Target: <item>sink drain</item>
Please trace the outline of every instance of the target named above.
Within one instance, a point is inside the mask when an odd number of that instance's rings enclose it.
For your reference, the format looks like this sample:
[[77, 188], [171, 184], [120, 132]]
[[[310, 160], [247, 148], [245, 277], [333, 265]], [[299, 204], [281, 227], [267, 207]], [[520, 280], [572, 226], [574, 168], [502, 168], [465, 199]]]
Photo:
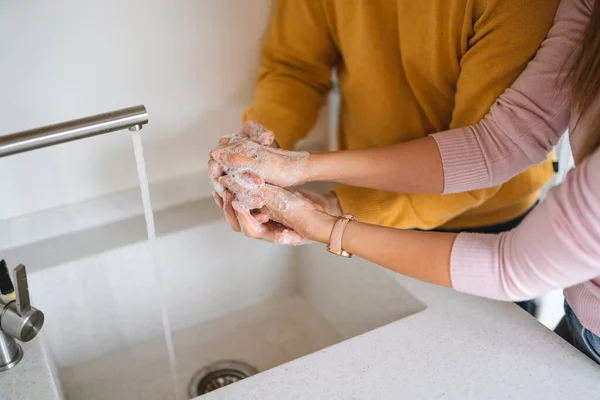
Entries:
[[188, 394], [192, 398], [205, 394], [231, 384], [258, 373], [255, 368], [245, 363], [237, 361], [219, 361], [203, 368], [196, 372], [189, 383]]

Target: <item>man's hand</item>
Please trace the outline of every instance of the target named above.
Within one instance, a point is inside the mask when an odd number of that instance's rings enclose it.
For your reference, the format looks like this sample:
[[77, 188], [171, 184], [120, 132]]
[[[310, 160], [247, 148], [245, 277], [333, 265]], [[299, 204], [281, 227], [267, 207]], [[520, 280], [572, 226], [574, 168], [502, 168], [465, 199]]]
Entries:
[[295, 194], [298, 194], [310, 201], [318, 205], [323, 208], [324, 212], [330, 215], [338, 217], [344, 215], [342, 210], [338, 198], [334, 192], [330, 192], [326, 194], [323, 194], [307, 190], [300, 190]]
[[[305, 190], [292, 193], [278, 187], [266, 184], [257, 184], [256, 189], [252, 190], [235, 181], [230, 176], [220, 177], [219, 181], [227, 190], [227, 196], [233, 195], [229, 200], [234, 211], [232, 215], [227, 214], [227, 218], [234, 230], [240, 229], [246, 236], [278, 244], [299, 245], [311, 242], [309, 238], [319, 238], [322, 242], [322, 217], [311, 223], [316, 210], [321, 217], [327, 215], [334, 218], [343, 214], [336, 196], [333, 192], [325, 195]], [[234, 198], [239, 198], [245, 201], [231, 200]]]
[[265, 209], [271, 220], [268, 224], [258, 224], [249, 211], [242, 203], [234, 201], [233, 206], [241, 225], [242, 230], [246, 236], [257, 239], [279, 244], [298, 245], [306, 243], [312, 240], [319, 241], [324, 243], [328, 241], [332, 229], [337, 217], [329, 215], [317, 204], [312, 202], [305, 197], [288, 191], [279, 187], [266, 184], [259, 190], [265, 202]]
[[[223, 209], [226, 218], [235, 231], [240, 232], [240, 227], [231, 204], [234, 199], [232, 194], [228, 192], [219, 182], [219, 178], [225, 175], [225, 171], [222, 165], [209, 156], [208, 167], [210, 180], [214, 190], [213, 197], [217, 205]], [[237, 132], [223, 137], [219, 140], [217, 149], [233, 144], [242, 140], [249, 140], [263, 146], [276, 146], [273, 132], [266, 129], [261, 125], [254, 121], [249, 121], [244, 124], [241, 132]], [[268, 221], [268, 216], [258, 214], [257, 219], [261, 221]]]

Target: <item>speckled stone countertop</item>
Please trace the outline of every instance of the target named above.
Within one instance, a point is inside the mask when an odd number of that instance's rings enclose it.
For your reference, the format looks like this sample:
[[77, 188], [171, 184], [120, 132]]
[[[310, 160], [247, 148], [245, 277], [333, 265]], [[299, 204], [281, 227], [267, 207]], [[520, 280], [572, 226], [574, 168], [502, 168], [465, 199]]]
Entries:
[[[202, 400], [233, 399], [259, 399], [263, 400], [308, 399], [454, 399], [585, 399], [600, 398], [600, 366], [594, 363], [515, 305], [477, 298], [403, 277], [397, 276], [398, 282], [428, 306], [426, 310], [375, 330], [262, 373], [204, 396]], [[331, 262], [348, 262], [333, 257]]]
[[56, 376], [53, 372], [53, 363], [48, 357], [41, 343], [41, 339], [39, 337], [27, 343], [20, 343], [24, 351], [23, 359], [14, 367], [8, 371], [0, 372], [0, 400], [56, 400], [62, 398], [60, 392], [57, 381], [53, 378]]

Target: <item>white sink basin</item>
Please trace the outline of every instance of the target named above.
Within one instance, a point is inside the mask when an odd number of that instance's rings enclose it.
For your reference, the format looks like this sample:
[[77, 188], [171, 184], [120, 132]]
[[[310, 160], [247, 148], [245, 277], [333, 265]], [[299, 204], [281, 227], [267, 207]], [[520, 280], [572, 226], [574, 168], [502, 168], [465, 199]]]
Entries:
[[[133, 399], [174, 399], [174, 386], [160, 318], [160, 298], [166, 302], [171, 324], [181, 398], [188, 398], [188, 383], [197, 370], [218, 360], [240, 360], [253, 366], [261, 372], [421, 311], [426, 308], [381, 268], [329, 255], [320, 244], [293, 248], [253, 241], [231, 231], [221, 219], [219, 211], [209, 202], [199, 202], [170, 209], [157, 215], [158, 239], [156, 253], [163, 277], [159, 284], [154, 280], [151, 253], [138, 225], [144, 226], [141, 217], [50, 240], [25, 248], [13, 249], [11, 255], [31, 264], [30, 285], [35, 305], [46, 313], [46, 322], [43, 333], [56, 362], [63, 392], [68, 400]], [[43, 259], [47, 264], [42, 268], [34, 268]], [[92, 251], [82, 252], [87, 243]], [[135, 237], [122, 232], [135, 232]]]

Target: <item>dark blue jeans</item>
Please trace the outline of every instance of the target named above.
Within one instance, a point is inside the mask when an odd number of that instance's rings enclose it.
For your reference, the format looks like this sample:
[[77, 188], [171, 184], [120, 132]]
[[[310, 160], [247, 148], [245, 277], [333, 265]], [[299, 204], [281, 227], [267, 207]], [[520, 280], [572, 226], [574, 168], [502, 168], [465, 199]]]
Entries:
[[[467, 228], [460, 230], [443, 230], [439, 229], [436, 231], [458, 233], [462, 232], [492, 234], [497, 234], [511, 230], [519, 225], [523, 220], [533, 209], [537, 205], [537, 201], [530, 209], [520, 216], [512, 220], [502, 223], [494, 225], [471, 228]], [[533, 300], [527, 300], [529, 301], [517, 302], [515, 303], [532, 315], [535, 316], [535, 304]]]
[[600, 364], [600, 336], [596, 335], [590, 331], [583, 327], [581, 323], [566, 301], [564, 304], [565, 315], [555, 330], [555, 332], [597, 363]]

